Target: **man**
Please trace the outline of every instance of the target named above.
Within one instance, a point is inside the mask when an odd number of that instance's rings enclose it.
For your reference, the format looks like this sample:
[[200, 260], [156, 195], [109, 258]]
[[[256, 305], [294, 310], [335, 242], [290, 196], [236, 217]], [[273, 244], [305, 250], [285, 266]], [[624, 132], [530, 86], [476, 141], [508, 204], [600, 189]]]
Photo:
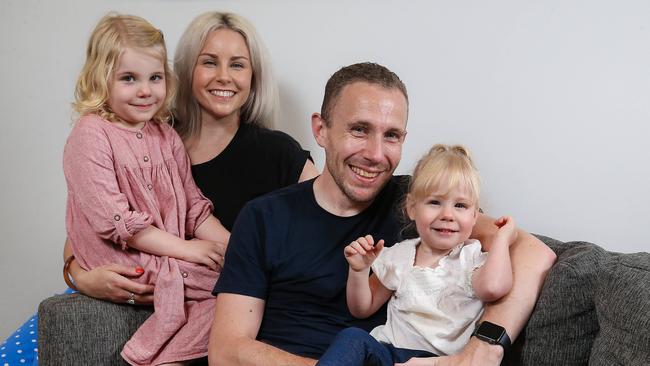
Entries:
[[[348, 311], [345, 298], [347, 265], [342, 249], [353, 240], [367, 234], [391, 244], [398, 242], [402, 225], [396, 214], [405, 190], [404, 179], [392, 175], [401, 157], [401, 150], [406, 134], [408, 99], [405, 86], [395, 74], [382, 66], [370, 62], [344, 67], [332, 76], [327, 84], [321, 113], [312, 114], [312, 131], [317, 142], [326, 151], [326, 168], [317, 179], [280, 190], [249, 203], [241, 212], [231, 235], [224, 269], [214, 291], [217, 296], [217, 309], [210, 340], [209, 355], [210, 363], [216, 365], [313, 365], [339, 330], [352, 325], [368, 329], [385, 321], [384, 310], [363, 321], [355, 320]], [[483, 319], [503, 327], [514, 340], [528, 319], [545, 274], [555, 259], [553, 252], [529, 234], [520, 231], [517, 241], [511, 248], [514, 276], [514, 290], [496, 304], [488, 304]], [[489, 344], [473, 336], [465, 349], [458, 355], [433, 359], [412, 360], [411, 364], [499, 364], [504, 352], [502, 346]], [[489, 248], [490, 238], [496, 228], [488, 217], [480, 217], [472, 236]]]

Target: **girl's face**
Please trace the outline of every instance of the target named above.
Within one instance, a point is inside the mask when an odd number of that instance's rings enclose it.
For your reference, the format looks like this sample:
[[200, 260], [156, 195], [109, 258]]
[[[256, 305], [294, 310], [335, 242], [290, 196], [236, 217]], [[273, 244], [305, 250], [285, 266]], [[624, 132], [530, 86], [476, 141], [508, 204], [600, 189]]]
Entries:
[[166, 85], [164, 64], [159, 55], [161, 50], [154, 48], [149, 49], [125, 48], [119, 58], [115, 69], [109, 81], [109, 94], [108, 105], [120, 120], [117, 123], [130, 127], [140, 128], [155, 115], [165, 102], [166, 92]]
[[203, 48], [200, 52], [193, 72], [192, 85], [192, 92], [202, 110], [203, 120], [207, 117], [218, 120], [232, 118], [239, 122], [240, 109], [247, 100], [250, 94], [253, 71], [248, 48], [244, 37], [239, 33], [230, 29], [223, 28], [212, 32], [208, 35]]
[[423, 199], [412, 202], [410, 195], [407, 211], [410, 218], [415, 221], [417, 230], [422, 244], [433, 250], [442, 251], [448, 251], [468, 239], [476, 222], [478, 216], [476, 204], [472, 202], [471, 197], [467, 190], [456, 187], [447, 192], [433, 192]]

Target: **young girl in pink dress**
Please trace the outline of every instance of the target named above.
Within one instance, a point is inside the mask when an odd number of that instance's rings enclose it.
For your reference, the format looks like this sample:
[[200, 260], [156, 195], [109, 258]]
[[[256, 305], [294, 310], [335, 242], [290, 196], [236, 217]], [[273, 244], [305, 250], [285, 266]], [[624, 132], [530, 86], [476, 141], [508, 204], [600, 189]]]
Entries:
[[[211, 291], [218, 277], [229, 234], [211, 213], [213, 204], [202, 195], [192, 179], [189, 161], [181, 139], [167, 122], [171, 117], [169, 107], [173, 89], [173, 78], [167, 62], [167, 55], [162, 33], [140, 17], [109, 14], [100, 20], [89, 40], [85, 63], [76, 86], [74, 107], [81, 117], [76, 123], [67, 141], [64, 152], [64, 171], [68, 188], [66, 226], [76, 260], [87, 270], [109, 263], [118, 263], [144, 269], [144, 274], [137, 280], [155, 286], [154, 313], [136, 332], [123, 348], [121, 356], [132, 365], [177, 364], [207, 355], [207, 345], [215, 304]], [[135, 304], [131, 294], [128, 304]]]

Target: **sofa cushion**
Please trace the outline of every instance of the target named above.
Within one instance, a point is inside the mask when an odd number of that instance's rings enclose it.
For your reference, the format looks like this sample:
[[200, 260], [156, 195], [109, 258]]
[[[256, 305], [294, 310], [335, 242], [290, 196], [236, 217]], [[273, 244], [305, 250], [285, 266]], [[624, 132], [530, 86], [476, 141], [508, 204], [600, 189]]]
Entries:
[[40, 303], [38, 313], [38, 344], [40, 365], [126, 365], [120, 355], [123, 346], [139, 326], [151, 315], [153, 308], [149, 307], [116, 304], [95, 299], [79, 294], [53, 296]]
[[650, 253], [635, 253], [633, 254], [623, 254], [612, 258], [605, 263], [599, 276], [595, 294], [595, 306], [600, 326], [600, 331], [594, 342], [589, 365], [597, 366], [606, 365], [650, 365]]
[[585, 242], [572, 242], [564, 243], [538, 236], [543, 241], [557, 253], [558, 257], [556, 263], [549, 271], [534, 310], [525, 329], [525, 341], [521, 348], [520, 365], [586, 365], [589, 359], [592, 343], [599, 329], [592, 297], [599, 268], [611, 254], [596, 245]]

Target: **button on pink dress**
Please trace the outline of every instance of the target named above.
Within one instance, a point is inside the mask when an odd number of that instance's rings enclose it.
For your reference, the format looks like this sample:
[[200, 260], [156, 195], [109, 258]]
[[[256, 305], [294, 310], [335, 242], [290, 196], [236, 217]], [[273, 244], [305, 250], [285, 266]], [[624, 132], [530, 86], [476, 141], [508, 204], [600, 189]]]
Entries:
[[149, 122], [140, 130], [130, 130], [109, 122], [95, 115], [81, 117], [74, 127], [65, 145], [63, 165], [68, 188], [66, 227], [76, 259], [83, 268], [88, 269], [111, 263], [119, 263], [134, 268], [141, 265], [146, 272], [135, 281], [155, 285], [154, 300], [154, 314], [143, 323], [124, 347], [122, 355], [131, 365], [151, 365], [198, 358], [207, 355], [207, 345], [214, 312], [215, 300], [211, 292], [219, 274], [205, 266], [167, 257], [160, 257], [129, 248], [126, 241], [150, 224], [182, 238], [191, 237], [196, 229], [211, 213], [212, 205], [202, 194], [192, 179], [189, 160], [180, 138], [170, 125]]

